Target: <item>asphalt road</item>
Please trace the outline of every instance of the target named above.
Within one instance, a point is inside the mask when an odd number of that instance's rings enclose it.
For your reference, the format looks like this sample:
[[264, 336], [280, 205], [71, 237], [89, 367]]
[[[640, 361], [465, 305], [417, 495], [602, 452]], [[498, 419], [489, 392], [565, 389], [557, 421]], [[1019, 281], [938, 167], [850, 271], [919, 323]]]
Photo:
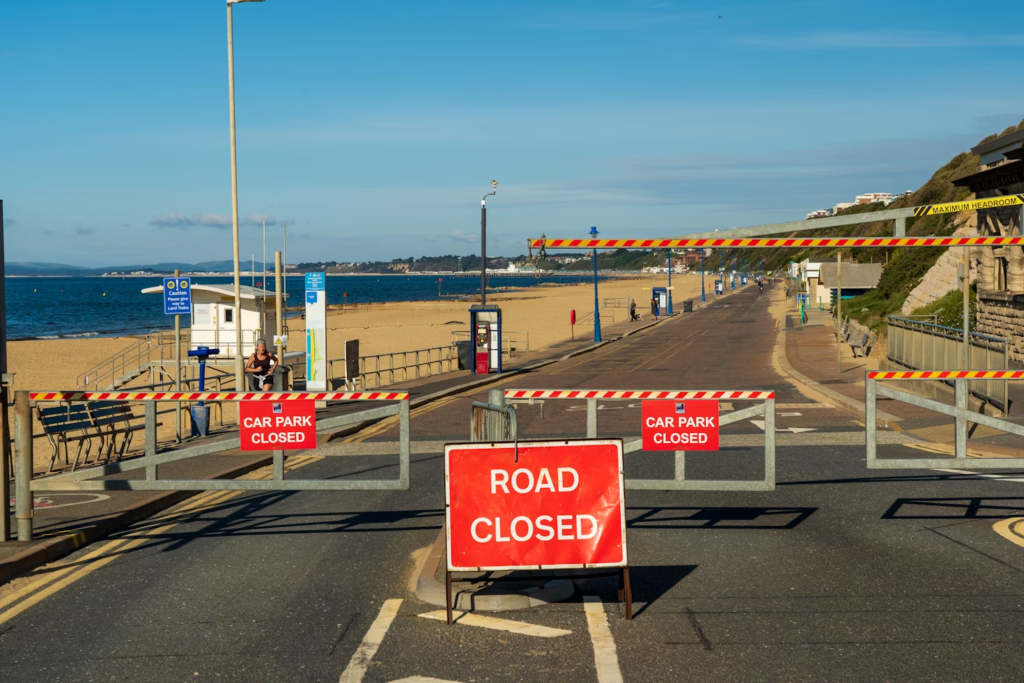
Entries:
[[[569, 681], [1020, 680], [1024, 634], [1024, 547], [1013, 541], [1006, 520], [1024, 516], [1024, 482], [932, 471], [867, 471], [862, 446], [791, 446], [778, 449], [778, 489], [762, 493], [684, 493], [629, 491], [626, 497], [635, 618], [626, 622], [613, 579], [582, 580], [571, 601], [521, 612], [482, 613], [452, 626], [425, 616], [439, 609], [416, 600], [411, 585], [418, 553], [432, 542], [443, 522], [443, 470], [439, 452], [414, 455], [411, 492], [206, 494], [0, 589], [0, 681], [338, 681], [342, 676], [365, 681]], [[753, 290], [582, 357], [515, 380], [517, 387], [776, 389], [779, 403], [811, 403], [771, 368], [774, 323], [767, 314], [767, 296]], [[396, 476], [393, 456], [346, 456], [292, 459], [298, 477]], [[758, 477], [761, 452], [745, 447], [687, 458], [688, 478]], [[462, 398], [413, 416], [413, 438], [465, 438], [469, 414]], [[561, 403], [522, 417], [527, 435], [580, 434], [583, 413]], [[856, 428], [853, 416], [828, 407], [809, 407], [786, 419], [826, 433]], [[601, 433], [638, 432], [638, 410], [614, 405], [602, 412]], [[627, 476], [668, 476], [669, 455], [627, 455]], [[735, 433], [757, 434], [757, 427], [743, 422]]]

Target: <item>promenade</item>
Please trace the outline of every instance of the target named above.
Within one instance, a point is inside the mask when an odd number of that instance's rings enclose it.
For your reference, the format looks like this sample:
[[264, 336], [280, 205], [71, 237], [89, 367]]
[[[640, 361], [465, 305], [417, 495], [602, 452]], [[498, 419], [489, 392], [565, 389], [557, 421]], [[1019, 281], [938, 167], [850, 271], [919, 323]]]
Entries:
[[[880, 471], [866, 469], [863, 412], [858, 413], [854, 360], [846, 378], [827, 375], [824, 319], [799, 329], [779, 287], [749, 287], [690, 312], [630, 332], [608, 329], [609, 343], [577, 342], [521, 360], [520, 372], [475, 386], [472, 377], [447, 377], [413, 386], [411, 490], [407, 491], [249, 493], [226, 491], [199, 494], [0, 587], [0, 663], [13, 680], [89, 680], [93, 679], [267, 681], [605, 681], [897, 679], [992, 680], [1017, 678], [1022, 653], [1024, 550], [1005, 521], [1024, 516], [1024, 482], [993, 469], [981, 476], [932, 470]], [[451, 627], [431, 616], [438, 608], [417, 598], [416, 580], [444, 521], [443, 443], [468, 440], [470, 402], [485, 399], [491, 389], [577, 389], [774, 390], [778, 433], [776, 490], [761, 492], [628, 491], [625, 499], [635, 618], [626, 621], [613, 578], [577, 579], [575, 596], [563, 602], [518, 611], [480, 612]], [[385, 420], [288, 458], [288, 478], [397, 477], [397, 425]], [[687, 479], [750, 479], [763, 475], [763, 426], [745, 419], [724, 429], [721, 451], [687, 454]], [[587, 417], [581, 401], [517, 404], [520, 439], [584, 437]], [[640, 433], [640, 403], [602, 402], [599, 435], [635, 438]], [[672, 455], [640, 452], [626, 455], [626, 477], [670, 477]], [[908, 430], [884, 427], [878, 437], [890, 453], [921, 457], [920, 445], [940, 443]], [[53, 534], [87, 515], [41, 512], [40, 528]], [[897, 413], [897, 424], [927, 417]], [[997, 435], [975, 440], [1010, 447]], [[723, 415], [746, 406], [722, 402]]]

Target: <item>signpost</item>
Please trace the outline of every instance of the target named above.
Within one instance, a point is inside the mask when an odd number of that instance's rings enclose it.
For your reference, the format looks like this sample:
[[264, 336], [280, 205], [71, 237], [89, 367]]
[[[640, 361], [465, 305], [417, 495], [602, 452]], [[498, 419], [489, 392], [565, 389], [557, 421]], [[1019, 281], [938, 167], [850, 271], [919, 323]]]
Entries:
[[315, 407], [315, 401], [307, 400], [291, 400], [282, 402], [259, 401], [239, 401], [241, 451], [249, 451], [315, 449], [317, 445]]
[[659, 400], [643, 400], [642, 405], [642, 447], [643, 451], [710, 450], [719, 450], [719, 403], [714, 400], [695, 400], [681, 401]]
[[306, 390], [327, 390], [327, 355], [325, 274], [319, 272], [305, 273], [306, 371]]
[[447, 548], [447, 585], [449, 624], [451, 619], [451, 571], [532, 570], [620, 567], [630, 611], [625, 525], [622, 440], [587, 440], [497, 444], [480, 443], [447, 445], [445, 449]]

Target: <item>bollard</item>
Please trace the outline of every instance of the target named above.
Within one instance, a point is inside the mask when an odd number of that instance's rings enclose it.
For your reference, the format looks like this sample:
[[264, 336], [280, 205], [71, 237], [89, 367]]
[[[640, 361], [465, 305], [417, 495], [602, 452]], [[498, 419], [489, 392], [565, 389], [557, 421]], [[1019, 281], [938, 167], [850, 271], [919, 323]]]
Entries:
[[499, 406], [505, 406], [505, 401], [504, 390], [500, 389], [490, 389], [489, 391], [488, 404]]
[[[145, 401], [144, 406], [145, 438], [145, 457], [148, 459], [156, 456], [157, 452], [157, 401]], [[157, 480], [157, 465], [147, 465], [145, 469], [145, 477], [147, 481], [153, 481]]]
[[18, 540], [24, 542], [31, 541], [33, 536], [33, 501], [31, 487], [33, 472], [33, 449], [31, 404], [28, 391], [15, 391], [15, 425], [16, 467], [16, 512]]
[[284, 450], [273, 450], [273, 479], [276, 481], [282, 481], [284, 477]]
[[400, 470], [399, 474], [400, 490], [409, 490], [410, 486], [410, 478], [409, 465], [411, 452], [410, 443], [410, 400], [404, 400], [399, 402], [399, 424], [400, 428], [399, 441]]
[[774, 490], [776, 482], [776, 431], [775, 426], [776, 422], [775, 403], [775, 398], [765, 400], [765, 411], [764, 415], [765, 423], [765, 480], [770, 490]]

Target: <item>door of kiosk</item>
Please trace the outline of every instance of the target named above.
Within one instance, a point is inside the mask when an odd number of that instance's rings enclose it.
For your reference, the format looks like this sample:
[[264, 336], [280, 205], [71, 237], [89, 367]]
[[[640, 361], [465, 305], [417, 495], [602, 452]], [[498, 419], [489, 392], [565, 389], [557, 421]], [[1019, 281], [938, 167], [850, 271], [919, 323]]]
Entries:
[[501, 310], [497, 307], [473, 305], [470, 310], [470, 322], [472, 361], [470, 365], [471, 372], [477, 374], [502, 373], [501, 326]]

